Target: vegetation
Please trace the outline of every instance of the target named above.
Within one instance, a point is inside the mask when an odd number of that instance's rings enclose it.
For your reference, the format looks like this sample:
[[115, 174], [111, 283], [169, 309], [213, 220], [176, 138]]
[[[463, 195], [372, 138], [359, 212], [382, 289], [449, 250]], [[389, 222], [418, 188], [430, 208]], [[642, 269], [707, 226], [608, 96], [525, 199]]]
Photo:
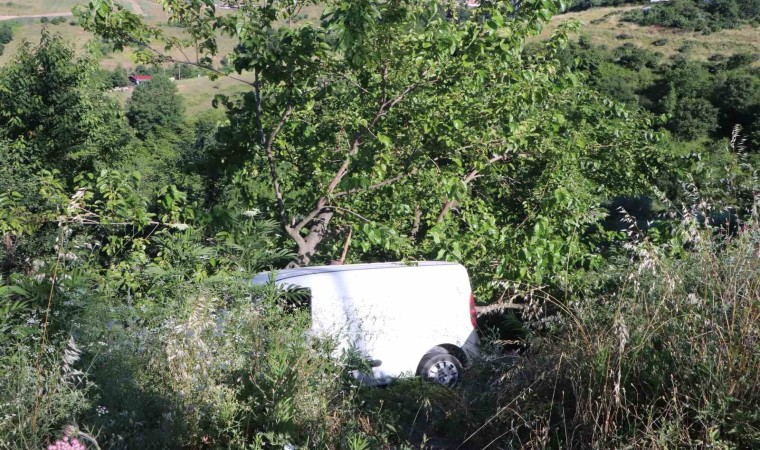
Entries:
[[760, 0], [713, 0], [709, 1], [695, 0], [673, 0], [673, 1], [644, 10], [635, 10], [627, 12], [623, 15], [623, 20], [628, 20], [643, 25], [659, 25], [681, 29], [698, 31], [707, 33], [726, 28], [734, 28], [746, 23], [757, 25], [760, 21]]
[[[217, 13], [212, 1], [161, 1], [172, 27], [161, 26], [109, 0], [91, 0], [76, 10], [77, 22], [101, 39], [83, 56], [61, 36], [44, 30], [39, 45], [24, 43], [0, 73], [0, 448], [329, 448], [420, 448], [427, 444], [467, 448], [665, 448], [696, 447], [751, 448], [760, 445], [759, 346], [760, 293], [758, 186], [760, 83], [753, 54], [692, 60], [688, 49], [670, 60], [654, 51], [671, 43], [644, 47], [635, 39], [613, 40], [615, 46], [600, 47], [584, 36], [574, 43], [572, 25], [557, 26], [545, 41], [535, 38], [566, 5], [559, 1], [489, 2], [465, 11], [435, 2], [330, 0], [320, 20], [303, 20], [312, 2], [268, 2]], [[369, 369], [358, 354], [332, 358], [334, 342], [305, 338], [310, 316], [296, 306], [301, 292], [248, 283], [258, 271], [333, 261], [358, 262], [435, 259], [459, 261], [469, 269], [479, 302], [489, 305], [480, 326], [486, 358], [472, 366], [461, 385], [451, 389], [414, 379], [399, 380], [384, 390], [359, 386], [348, 371]], [[212, 113], [185, 112], [180, 77], [211, 76], [213, 84], [240, 79], [241, 95], [216, 95]], [[111, 88], [126, 85], [127, 69], [104, 70], [97, 59], [132, 46], [136, 73], [153, 75], [121, 105]], [[198, 49], [196, 59], [180, 67], [171, 56], [189, 44]]]
[[5, 45], [9, 43], [13, 38], [13, 31], [11, 27], [7, 24], [0, 24], [0, 55], [4, 54]]
[[575, 0], [571, 2], [568, 11], [576, 11], [590, 9], [588, 8], [603, 7], [618, 6], [630, 4], [645, 4], [650, 2], [647, 0]]
[[175, 134], [182, 123], [184, 113], [182, 100], [177, 93], [177, 88], [173, 82], [166, 77], [154, 76], [150, 82], [137, 86], [128, 104], [126, 115], [131, 125], [140, 137], [145, 137], [160, 130]]

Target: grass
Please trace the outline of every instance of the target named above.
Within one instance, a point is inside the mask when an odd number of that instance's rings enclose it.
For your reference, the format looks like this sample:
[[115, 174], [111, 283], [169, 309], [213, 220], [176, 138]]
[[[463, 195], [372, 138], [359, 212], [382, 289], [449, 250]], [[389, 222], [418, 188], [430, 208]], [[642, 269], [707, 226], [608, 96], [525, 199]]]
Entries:
[[48, 14], [65, 13], [70, 12], [72, 7], [77, 4], [83, 3], [83, 0], [13, 0], [11, 1], [4, 1], [0, 2], [0, 16], [5, 15], [29, 15]]
[[[186, 109], [185, 116], [191, 119], [212, 108], [212, 101], [216, 95], [220, 95], [233, 96], [247, 91], [251, 88], [244, 83], [228, 77], [222, 77], [215, 80], [210, 80], [207, 76], [180, 80], [176, 81], [178, 90], [184, 99]], [[109, 94], [124, 106], [134, 91], [128, 89], [127, 91], [115, 91]], [[246, 81], [252, 81], [252, 74], [243, 74], [240, 78]]]
[[[185, 100], [186, 112], [186, 117], [194, 117], [198, 114], [209, 109], [213, 99], [217, 94], [231, 96], [245, 92], [251, 89], [251, 87], [241, 82], [228, 77], [223, 77], [216, 80], [211, 80], [207, 77], [200, 77], [191, 79], [181, 80], [177, 82], [179, 92]], [[240, 78], [252, 82], [253, 78], [250, 73], [244, 74]]]
[[[568, 20], [578, 20], [581, 24], [581, 34], [586, 34], [594, 45], [605, 45], [612, 48], [619, 46], [626, 42], [632, 42], [641, 47], [662, 53], [666, 58], [681, 53], [687, 48], [686, 53], [690, 58], [703, 61], [715, 54], [727, 56], [741, 52], [760, 53], [760, 30], [749, 26], [704, 35], [697, 32], [690, 32], [655, 26], [647, 27], [620, 21], [621, 12], [642, 7], [640, 6], [597, 8], [555, 16], [542, 34], [542, 38], [548, 36], [561, 23]], [[657, 46], [652, 43], [659, 40], [665, 40], [664, 45]], [[627, 40], [618, 39], [619, 35], [629, 35]]]

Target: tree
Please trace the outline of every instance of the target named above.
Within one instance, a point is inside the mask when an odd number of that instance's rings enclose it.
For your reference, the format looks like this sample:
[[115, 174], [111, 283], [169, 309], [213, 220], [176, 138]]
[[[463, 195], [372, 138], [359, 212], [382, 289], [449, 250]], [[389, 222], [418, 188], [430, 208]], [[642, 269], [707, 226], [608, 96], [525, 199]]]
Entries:
[[[347, 235], [353, 230], [353, 252], [367, 259], [434, 257], [467, 260], [486, 274], [518, 271], [515, 257], [503, 253], [521, 249], [532, 239], [542, 240], [551, 256], [528, 255], [533, 261], [577, 267], [589, 253], [576, 246], [578, 236], [597, 218], [602, 196], [641, 188], [643, 179], [634, 170], [652, 157], [646, 115], [631, 115], [623, 108], [588, 91], [557, 60], [557, 53], [568, 40], [563, 27], [533, 55], [523, 54], [523, 46], [562, 5], [559, 1], [523, 1], [516, 12], [510, 2], [485, 2], [465, 21], [431, 1], [329, 1], [319, 24], [295, 23], [292, 19], [307, 2], [248, 4], [229, 14], [217, 15], [211, 2], [161, 2], [174, 22], [183, 24], [203, 53], [193, 64], [207, 65], [218, 48], [214, 29], [234, 36], [239, 42], [229, 60], [237, 72], [254, 72], [250, 91], [242, 101], [221, 101], [229, 110], [230, 125], [221, 134], [227, 146], [223, 161], [234, 174], [230, 183], [249, 202], [277, 219], [297, 249], [297, 264], [309, 264], [319, 250], [325, 259], [339, 252]], [[83, 25], [120, 46], [157, 40], [168, 46], [181, 44], [158, 28], [147, 25], [129, 11], [104, 0], [91, 2], [77, 13]], [[147, 60], [164, 57], [140, 53]]]
[[734, 125], [738, 124], [747, 128], [760, 114], [760, 78], [742, 71], [734, 71], [717, 78], [713, 92], [714, 103], [720, 110], [722, 128], [728, 133]]
[[7, 44], [12, 41], [13, 37], [13, 30], [9, 25], [4, 23], [5, 24], [0, 24], [0, 44]]
[[40, 166], [72, 175], [80, 171], [92, 170], [99, 161], [112, 160], [122, 155], [131, 137], [117, 103], [103, 95], [103, 86], [96, 81], [97, 62], [88, 55], [77, 57], [74, 49], [57, 36], [43, 30], [39, 46], [34, 48], [28, 43], [23, 43], [14, 59], [0, 71], [0, 139], [9, 143], [5, 150], [19, 166], [32, 170]]
[[120, 65], [110, 74], [110, 81], [112, 87], [122, 87], [129, 86], [131, 83], [128, 77], [127, 71]]
[[127, 117], [130, 123], [135, 129], [140, 137], [144, 138], [151, 134], [164, 130], [175, 132], [184, 120], [184, 107], [182, 99], [178, 94], [177, 88], [174, 82], [165, 76], [155, 75], [150, 81], [142, 84], [135, 89], [127, 107]]
[[678, 100], [673, 116], [667, 127], [679, 137], [686, 140], [691, 140], [706, 136], [715, 131], [718, 125], [718, 109], [713, 106], [708, 100], [700, 98], [683, 98]]

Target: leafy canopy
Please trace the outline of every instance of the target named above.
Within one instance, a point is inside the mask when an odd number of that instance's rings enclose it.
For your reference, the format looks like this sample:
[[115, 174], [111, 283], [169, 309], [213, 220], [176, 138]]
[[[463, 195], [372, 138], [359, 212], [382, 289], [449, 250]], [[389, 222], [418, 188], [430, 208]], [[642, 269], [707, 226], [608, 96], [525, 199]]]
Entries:
[[[601, 214], [600, 202], [613, 195], [638, 191], [649, 182], [647, 169], [657, 158], [647, 141], [652, 137], [646, 116], [635, 115], [585, 89], [556, 55], [565, 44], [569, 27], [563, 27], [534, 53], [524, 52], [526, 41], [565, 5], [561, 1], [525, 0], [516, 9], [511, 2], [484, 2], [465, 19], [451, 3], [428, 1], [329, 1], [319, 22], [295, 22], [295, 17], [308, 2], [243, 3], [239, 10], [218, 14], [213, 1], [162, 1], [171, 22], [182, 26], [200, 55], [192, 64], [209, 65], [218, 52], [217, 33], [229, 34], [239, 43], [227, 60], [237, 73], [254, 72], [250, 91], [242, 100], [219, 99], [228, 112], [229, 126], [222, 133], [227, 149], [221, 162], [233, 176], [230, 185], [249, 203], [279, 221], [298, 251], [297, 264], [308, 264], [320, 250], [320, 260], [338, 256], [348, 235], [353, 236], [348, 259], [431, 258], [458, 259], [497, 277], [512, 276], [539, 283], [555, 269], [587, 265], [593, 251], [578, 239]], [[97, 0], [77, 10], [81, 24], [113, 42], [116, 47], [161, 42], [166, 49], [187, 44], [108, 0]], [[146, 50], [138, 54], [146, 61], [164, 61], [164, 55]]]

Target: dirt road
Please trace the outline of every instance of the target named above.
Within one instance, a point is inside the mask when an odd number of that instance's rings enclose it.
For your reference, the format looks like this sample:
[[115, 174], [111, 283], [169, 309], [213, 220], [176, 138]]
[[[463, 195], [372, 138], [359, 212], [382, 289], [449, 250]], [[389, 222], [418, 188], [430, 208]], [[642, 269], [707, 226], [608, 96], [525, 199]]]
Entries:
[[140, 15], [144, 15], [144, 12], [141, 6], [137, 0], [130, 0], [128, 1], [132, 6], [133, 12], [136, 14]]
[[7, 16], [0, 15], [0, 21], [5, 21], [18, 19], [39, 18], [46, 17], [50, 18], [59, 17], [67, 17], [72, 16], [72, 12], [65, 12], [61, 13], [40, 14], [34, 15], [5, 15]]

